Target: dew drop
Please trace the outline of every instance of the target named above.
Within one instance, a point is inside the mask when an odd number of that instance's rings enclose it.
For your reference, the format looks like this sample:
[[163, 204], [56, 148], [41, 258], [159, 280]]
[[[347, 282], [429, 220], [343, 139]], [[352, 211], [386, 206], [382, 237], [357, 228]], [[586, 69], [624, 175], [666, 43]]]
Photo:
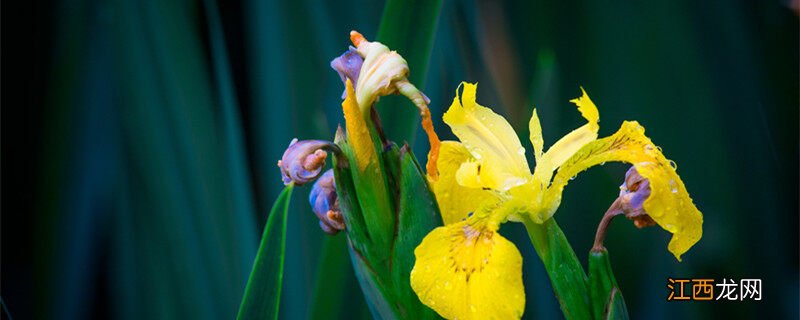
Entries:
[[670, 180], [669, 184], [671, 189], [672, 194], [673, 193], [677, 193], [678, 191], [677, 184], [674, 180]]
[[669, 160], [669, 163], [672, 168], [676, 170], [677, 170], [677, 165], [675, 161], [671, 160]]
[[518, 154], [521, 155], [525, 155], [525, 149], [524, 147], [520, 147], [517, 151]]
[[577, 176], [572, 176], [572, 178], [571, 176], [569, 180], [571, 181], [575, 179], [576, 177]]
[[604, 161], [605, 162], [601, 162], [600, 165], [603, 166], [607, 163]]

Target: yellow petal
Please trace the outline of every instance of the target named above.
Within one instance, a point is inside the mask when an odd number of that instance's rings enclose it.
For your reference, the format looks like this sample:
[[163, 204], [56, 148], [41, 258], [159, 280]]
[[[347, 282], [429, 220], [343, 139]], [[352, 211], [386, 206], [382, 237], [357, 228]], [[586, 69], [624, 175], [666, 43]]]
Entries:
[[691, 248], [702, 236], [703, 215], [693, 203], [682, 181], [675, 170], [673, 162], [667, 159], [644, 133], [644, 128], [634, 121], [626, 121], [614, 135], [587, 144], [572, 157], [562, 165], [545, 197], [548, 208], [542, 213], [552, 215], [561, 200], [561, 193], [570, 178], [592, 166], [610, 161], [621, 161], [633, 164], [641, 175], [650, 181], [651, 195], [644, 201], [644, 208], [650, 217], [664, 229], [674, 234], [667, 249], [680, 261], [680, 256]]
[[422, 302], [447, 319], [518, 319], [524, 314], [525, 296], [522, 280], [522, 259], [518, 250], [513, 244], [495, 231], [487, 229], [474, 229], [465, 222], [437, 228], [427, 235], [415, 251], [416, 259], [415, 265], [411, 273], [411, 286]]
[[[547, 164], [549, 168], [541, 168], [541, 170], [554, 170], [559, 167], [577, 151], [586, 144], [596, 139], [599, 128], [598, 122], [599, 120], [599, 113], [595, 105], [588, 96], [586, 92], [581, 88], [583, 96], [570, 101], [578, 106], [578, 110], [588, 122], [586, 125], [574, 130], [560, 139], [552, 146], [548, 150], [543, 156], [541, 162]], [[539, 162], [537, 162], [537, 170], [539, 170]]]
[[462, 164], [472, 159], [471, 155], [461, 143], [454, 141], [442, 141], [438, 161], [437, 161], [439, 173], [438, 179], [434, 179], [429, 176], [431, 183], [432, 189], [436, 197], [440, 210], [445, 225], [457, 222], [465, 218], [471, 212], [475, 210], [485, 201], [493, 197], [490, 191], [483, 190], [478, 188], [471, 188], [465, 187], [459, 184], [456, 179], [456, 173]]
[[463, 98], [457, 95], [449, 109], [444, 115], [444, 120], [481, 166], [480, 172], [474, 170], [470, 171], [475, 174], [493, 176], [475, 177], [470, 181], [479, 181], [479, 187], [504, 191], [511, 187], [524, 183], [530, 175], [524, 150], [516, 134], [510, 125], [504, 118], [485, 107], [478, 105], [475, 100], [476, 84], [462, 83], [463, 89]]
[[534, 154], [538, 165], [543, 154], [543, 146], [544, 142], [542, 132], [541, 124], [539, 119], [535, 107], [534, 109], [529, 124], [530, 140], [534, 149]]
[[575, 103], [579, 111], [586, 120], [591, 124], [597, 125], [599, 118], [599, 112], [596, 106], [593, 102], [589, 97], [585, 90], [581, 86], [582, 96], [572, 100], [569, 102]]
[[358, 168], [363, 171], [369, 163], [373, 162], [377, 159], [377, 155], [369, 133], [365, 118], [362, 115], [361, 111], [357, 102], [355, 92], [349, 78], [346, 82], [346, 97], [342, 104], [346, 125], [346, 132], [348, 140], [354, 151]]

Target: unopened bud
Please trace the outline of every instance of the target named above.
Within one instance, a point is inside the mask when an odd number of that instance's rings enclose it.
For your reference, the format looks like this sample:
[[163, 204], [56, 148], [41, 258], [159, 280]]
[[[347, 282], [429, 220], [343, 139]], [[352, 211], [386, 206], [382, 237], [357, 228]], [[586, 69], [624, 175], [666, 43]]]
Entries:
[[[331, 61], [330, 65], [339, 75], [343, 83], [346, 83], [346, 79], [350, 79], [352, 84], [356, 86], [364, 59], [359, 54], [352, 46], [350, 49], [338, 57]], [[346, 98], [346, 90], [343, 90], [342, 99]]]
[[616, 216], [622, 214], [632, 221], [637, 228], [642, 228], [655, 225], [655, 221], [648, 215], [643, 206], [645, 200], [649, 197], [651, 192], [649, 180], [639, 174], [633, 165], [627, 172], [625, 176], [625, 181], [620, 187], [619, 197], [614, 201], [601, 220], [596, 233], [594, 245], [592, 250], [597, 251], [604, 250], [603, 243], [608, 227], [612, 219]]
[[321, 173], [328, 155], [325, 150], [331, 151], [335, 153], [340, 153], [339, 148], [334, 144], [330, 142], [321, 140], [307, 140], [299, 141], [294, 138], [284, 153], [282, 159], [278, 161], [278, 165], [281, 169], [282, 178], [285, 185], [292, 183], [299, 186], [315, 180]]
[[337, 196], [333, 170], [329, 169], [316, 181], [309, 195], [309, 200], [313, 211], [320, 221], [319, 224], [323, 231], [332, 235], [337, 233], [345, 228], [344, 220], [339, 205], [338, 194]]
[[620, 192], [619, 197], [620, 201], [619, 208], [628, 219], [631, 219], [636, 227], [641, 228], [655, 225], [655, 221], [648, 215], [643, 206], [645, 200], [650, 196], [651, 190], [649, 180], [640, 175], [633, 165], [627, 172], [625, 178], [625, 182], [620, 187]]

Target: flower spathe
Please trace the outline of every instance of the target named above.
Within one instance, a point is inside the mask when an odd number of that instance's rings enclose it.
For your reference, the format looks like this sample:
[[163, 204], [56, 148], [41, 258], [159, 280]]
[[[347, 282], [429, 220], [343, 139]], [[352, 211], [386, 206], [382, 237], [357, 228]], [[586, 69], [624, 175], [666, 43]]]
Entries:
[[448, 319], [494, 318], [499, 319], [520, 318], [524, 311], [524, 294], [519, 253], [514, 245], [497, 233], [500, 224], [524, 215], [536, 223], [542, 223], [553, 215], [561, 203], [561, 193], [570, 179], [589, 167], [609, 161], [631, 162], [641, 174], [650, 181], [652, 192], [644, 203], [645, 209], [660, 226], [674, 234], [668, 249], [678, 258], [702, 236], [702, 215], [694, 206], [676, 172], [660, 151], [644, 134], [644, 129], [635, 122], [625, 122], [617, 133], [609, 137], [598, 139], [599, 111], [583, 89], [581, 98], [572, 100], [587, 123], [559, 139], [545, 153], [541, 125], [535, 108], [529, 124], [536, 167], [530, 172], [524, 149], [510, 124], [501, 116], [476, 102], [476, 84], [462, 83], [463, 91], [455, 99], [443, 118], [460, 141], [442, 141], [436, 163], [440, 174], [428, 176], [446, 225], [432, 231], [415, 250], [416, 262], [411, 274], [411, 284], [421, 301]]

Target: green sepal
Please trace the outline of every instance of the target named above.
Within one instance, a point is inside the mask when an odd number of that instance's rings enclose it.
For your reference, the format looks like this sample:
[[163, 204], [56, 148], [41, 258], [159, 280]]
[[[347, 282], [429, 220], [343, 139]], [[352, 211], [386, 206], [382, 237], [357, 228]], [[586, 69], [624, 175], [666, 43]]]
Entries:
[[593, 313], [596, 319], [628, 319], [628, 314], [624, 299], [615, 279], [608, 256], [607, 250], [604, 248], [600, 249], [592, 249], [589, 254], [588, 262], [589, 268], [589, 284]]
[[588, 279], [577, 257], [562, 231], [556, 223], [553, 217], [541, 224], [537, 224], [525, 215], [523, 220], [534, 248], [544, 265], [550, 279], [554, 292], [566, 319], [592, 319], [592, 312], [590, 306], [590, 298], [588, 290]]
[[285, 251], [287, 220], [287, 214], [293, 186], [289, 184], [279, 196], [270, 212], [253, 266], [236, 319], [277, 319], [282, 285]]

